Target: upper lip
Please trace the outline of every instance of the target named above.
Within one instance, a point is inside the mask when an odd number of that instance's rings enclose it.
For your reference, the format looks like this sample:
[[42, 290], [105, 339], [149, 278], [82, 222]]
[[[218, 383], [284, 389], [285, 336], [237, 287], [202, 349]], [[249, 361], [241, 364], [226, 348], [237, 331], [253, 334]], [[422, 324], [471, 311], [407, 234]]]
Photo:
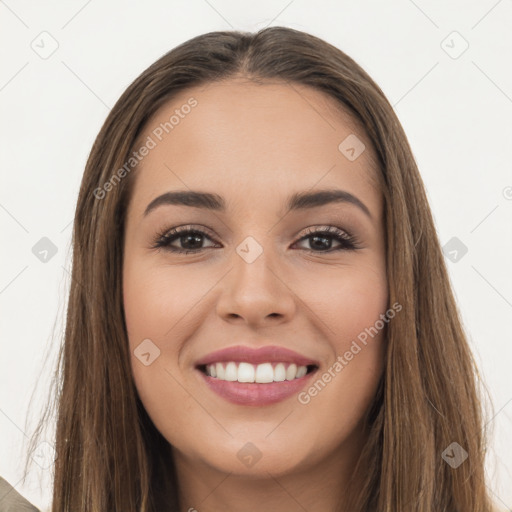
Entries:
[[269, 362], [274, 362], [293, 363], [299, 366], [304, 366], [313, 365], [318, 366], [318, 362], [291, 350], [280, 346], [271, 345], [262, 347], [257, 349], [245, 346], [239, 345], [222, 349], [209, 354], [197, 361], [196, 366], [201, 366], [219, 362], [245, 362], [253, 364], [259, 364]]

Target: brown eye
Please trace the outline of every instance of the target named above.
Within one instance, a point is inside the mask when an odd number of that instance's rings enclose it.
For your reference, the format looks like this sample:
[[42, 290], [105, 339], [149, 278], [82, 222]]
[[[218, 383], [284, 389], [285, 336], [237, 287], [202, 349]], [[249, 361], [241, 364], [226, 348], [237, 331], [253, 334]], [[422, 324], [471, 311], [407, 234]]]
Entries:
[[[199, 229], [181, 228], [175, 228], [158, 236], [153, 246], [155, 248], [163, 248], [169, 251], [179, 253], [190, 253], [199, 252], [208, 247], [201, 247], [205, 239], [210, 239], [206, 232]], [[181, 247], [177, 247], [172, 245], [176, 240]]]
[[[311, 252], [331, 252], [339, 250], [354, 250], [358, 248], [357, 241], [355, 237], [340, 229], [332, 226], [324, 228], [312, 228], [298, 241], [300, 242], [308, 239], [311, 249], [305, 249]], [[339, 247], [332, 248], [333, 239], [339, 243]]]
[[[213, 240], [206, 232], [201, 229], [188, 226], [171, 229], [159, 234], [154, 241], [153, 248], [162, 248], [167, 251], [186, 254], [191, 253], [198, 253], [206, 249], [220, 246], [215, 244], [205, 247], [203, 246], [204, 240]], [[331, 226], [324, 228], [310, 228], [306, 233], [297, 243], [309, 240], [310, 248], [304, 248], [306, 251], [318, 253], [325, 252], [332, 252], [340, 250], [355, 250], [359, 248], [357, 239], [345, 231], [335, 227]], [[338, 243], [338, 247], [332, 247], [333, 239]], [[179, 248], [173, 244], [178, 241]]]

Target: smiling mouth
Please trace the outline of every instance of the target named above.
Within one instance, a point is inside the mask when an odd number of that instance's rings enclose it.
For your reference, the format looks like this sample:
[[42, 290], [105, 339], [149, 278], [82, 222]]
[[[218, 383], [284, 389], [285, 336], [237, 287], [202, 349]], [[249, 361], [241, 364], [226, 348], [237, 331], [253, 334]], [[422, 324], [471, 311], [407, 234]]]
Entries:
[[277, 362], [269, 362], [258, 364], [253, 364], [246, 362], [225, 361], [204, 365], [196, 367], [205, 375], [219, 381], [246, 383], [266, 384], [280, 382], [297, 380], [319, 369], [316, 365], [296, 365], [295, 363]]

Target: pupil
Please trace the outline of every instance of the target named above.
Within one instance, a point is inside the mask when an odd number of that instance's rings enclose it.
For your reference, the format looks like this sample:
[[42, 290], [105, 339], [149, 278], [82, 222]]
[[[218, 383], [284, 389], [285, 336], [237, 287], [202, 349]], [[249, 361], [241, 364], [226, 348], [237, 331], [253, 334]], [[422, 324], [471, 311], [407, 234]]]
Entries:
[[197, 242], [197, 246], [201, 246], [202, 235], [186, 235], [185, 238], [185, 245], [190, 241], [192, 241], [191, 246], [192, 244], [192, 248], [196, 248], [194, 247], [194, 243], [193, 241]]
[[321, 244], [317, 245], [317, 248], [322, 249], [329, 249], [331, 245], [331, 240], [326, 237], [314, 236], [312, 240], [312, 245], [316, 245], [319, 240], [324, 240], [322, 241], [328, 240], [327, 247], [325, 247], [325, 244]]

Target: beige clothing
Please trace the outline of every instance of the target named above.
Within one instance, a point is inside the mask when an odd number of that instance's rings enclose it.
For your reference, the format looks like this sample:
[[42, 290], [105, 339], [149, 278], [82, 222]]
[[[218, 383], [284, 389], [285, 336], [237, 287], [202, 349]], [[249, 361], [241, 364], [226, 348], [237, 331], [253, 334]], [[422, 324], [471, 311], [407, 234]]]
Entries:
[[0, 512], [40, 512], [38, 508], [35, 507], [22, 496], [4, 479], [0, 476]]

